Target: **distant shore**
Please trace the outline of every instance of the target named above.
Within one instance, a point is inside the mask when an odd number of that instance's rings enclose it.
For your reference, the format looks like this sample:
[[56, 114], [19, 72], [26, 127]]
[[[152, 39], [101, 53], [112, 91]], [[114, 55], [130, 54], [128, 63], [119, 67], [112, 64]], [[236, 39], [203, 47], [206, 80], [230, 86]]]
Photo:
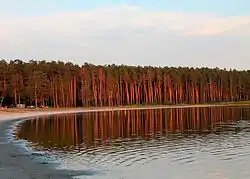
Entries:
[[94, 175], [94, 171], [70, 171], [54, 170], [51, 165], [40, 161], [36, 159], [35, 155], [29, 154], [25, 151], [23, 147], [15, 144], [15, 141], [8, 141], [8, 136], [7, 132], [12, 126], [15, 121], [12, 120], [20, 120], [34, 117], [57, 114], [76, 113], [88, 112], [109, 111], [133, 110], [150, 109], [160, 109], [183, 108], [205, 107], [242, 106], [250, 106], [250, 101], [244, 101], [242, 102], [230, 102], [226, 103], [204, 104], [193, 104], [185, 105], [187, 104], [175, 105], [149, 105], [145, 106], [141, 105], [113, 107], [99, 107], [77, 108], [55, 108], [33, 109], [17, 109], [13, 108], [5, 109], [0, 109], [0, 146], [1, 150], [0, 155], [0, 178], [10, 178], [27, 179], [29, 178], [44, 179], [48, 178], [53, 179], [62, 179], [71, 178], [75, 175]]

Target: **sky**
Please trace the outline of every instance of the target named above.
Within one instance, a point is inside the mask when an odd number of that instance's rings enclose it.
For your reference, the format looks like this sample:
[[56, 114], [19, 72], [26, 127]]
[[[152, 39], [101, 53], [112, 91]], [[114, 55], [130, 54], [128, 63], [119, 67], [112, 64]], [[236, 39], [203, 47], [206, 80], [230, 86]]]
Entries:
[[32, 59], [39, 60], [54, 60], [69, 61], [80, 65], [86, 62], [97, 64], [113, 64], [166, 66], [211, 67], [245, 69], [250, 69], [250, 16], [250, 1], [246, 0], [156, 0], [67, 0], [21, 0], [0, 0], [0, 58], [10, 60], [19, 59], [27, 61]]

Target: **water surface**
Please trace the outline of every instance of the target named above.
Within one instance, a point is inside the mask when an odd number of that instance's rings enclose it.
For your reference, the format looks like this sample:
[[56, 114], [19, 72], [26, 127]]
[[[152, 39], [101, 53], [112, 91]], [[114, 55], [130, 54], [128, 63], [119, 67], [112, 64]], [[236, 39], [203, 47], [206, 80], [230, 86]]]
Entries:
[[88, 169], [101, 171], [98, 175], [81, 176], [85, 178], [121, 178], [132, 179], [139, 178], [150, 179], [154, 178], [163, 179], [167, 178], [180, 179], [250, 179], [250, 171], [248, 168], [250, 164], [250, 109], [238, 107], [210, 107], [204, 108], [161, 109], [101, 112], [61, 115], [37, 118], [33, 120], [26, 121], [18, 126], [16, 136], [19, 139], [24, 139], [28, 141], [31, 148], [38, 151], [46, 151], [57, 157], [65, 168], [84, 170]]

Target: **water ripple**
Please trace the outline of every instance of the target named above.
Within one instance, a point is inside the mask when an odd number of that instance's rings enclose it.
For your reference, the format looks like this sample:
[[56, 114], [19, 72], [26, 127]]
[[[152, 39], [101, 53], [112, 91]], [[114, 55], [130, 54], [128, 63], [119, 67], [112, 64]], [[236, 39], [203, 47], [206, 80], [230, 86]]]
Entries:
[[[82, 142], [77, 144], [73, 143], [69, 144], [62, 149], [55, 148], [53, 149], [58, 157], [67, 168], [77, 168], [87, 170], [100, 171], [101, 175], [94, 178], [147, 178], [145, 179], [154, 178], [196, 179], [202, 178], [206, 179], [223, 178], [237, 179], [240, 178], [249, 178], [250, 172], [247, 168], [250, 164], [250, 122], [246, 116], [242, 117], [243, 113], [239, 107], [237, 119], [227, 120], [218, 120], [224, 115], [229, 113], [222, 113], [220, 109], [215, 115], [215, 119], [210, 119], [211, 111], [207, 116], [207, 126], [197, 119], [193, 125], [189, 124], [192, 118], [183, 123], [187, 130], [174, 129], [178, 127], [174, 122], [167, 124], [167, 119], [162, 118], [161, 125], [166, 128], [158, 131], [157, 126], [160, 126], [155, 118], [149, 129], [144, 118], [139, 120], [135, 117], [131, 120], [129, 126], [132, 128], [125, 130], [135, 135], [130, 136], [126, 136], [124, 126], [128, 123], [125, 119], [123, 124], [117, 123], [123, 120], [119, 118], [106, 124], [105, 119], [93, 122], [94, 118], [88, 121], [91, 125], [86, 129], [92, 132], [87, 135], [91, 137], [90, 143]], [[119, 127], [121, 137], [114, 138], [110, 137], [102, 138], [101, 133], [106, 131], [108, 137], [112, 124], [114, 129]], [[94, 133], [90, 127], [103, 125], [102, 129], [95, 130], [95, 134], [96, 138], [92, 138]], [[143, 126], [142, 129], [135, 129], [139, 122]], [[143, 131], [146, 133], [144, 138], [139, 132]], [[87, 137], [77, 138], [83, 142]], [[175, 132], [170, 131], [171, 126]], [[136, 126], [131, 127], [132, 123]], [[76, 140], [75, 136], [71, 137]], [[215, 120], [219, 121], [211, 123]], [[145, 132], [146, 129], [150, 131]], [[229, 112], [232, 112], [230, 108]]]

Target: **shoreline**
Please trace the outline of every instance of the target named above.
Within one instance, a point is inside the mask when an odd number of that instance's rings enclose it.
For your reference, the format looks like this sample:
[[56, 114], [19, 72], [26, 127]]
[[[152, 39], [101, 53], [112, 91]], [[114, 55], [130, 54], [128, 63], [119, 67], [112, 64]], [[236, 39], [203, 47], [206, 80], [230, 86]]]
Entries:
[[20, 146], [21, 142], [16, 141], [9, 137], [11, 136], [16, 124], [19, 122], [36, 117], [53, 115], [58, 114], [79, 113], [90, 112], [113, 111], [135, 110], [156, 109], [188, 108], [207, 107], [219, 107], [250, 106], [249, 102], [246, 104], [234, 103], [223, 104], [210, 104], [188, 105], [165, 105], [137, 106], [111, 107], [75, 108], [61, 108], [57, 109], [53, 108], [43, 109], [0, 109], [0, 145], [1, 149], [0, 158], [0, 178], [12, 178], [25, 179], [29, 178], [44, 179], [48, 178], [53, 179], [66, 179], [76, 177], [80, 175], [93, 175], [98, 174], [94, 171], [77, 171], [63, 170], [57, 169], [50, 163], [39, 160], [34, 153], [28, 153], [24, 146]]
[[[30, 115], [29, 116], [23, 115], [26, 117], [33, 117], [39, 115], [51, 115], [59, 113], [64, 113], [85, 112], [89, 112], [110, 111], [114, 111], [133, 110], [154, 109], [166, 109], [185, 108], [189, 108], [210, 107], [222, 107], [226, 106], [230, 107], [243, 106], [250, 106], [250, 101], [240, 101], [236, 102], [222, 102], [207, 104], [186, 104], [166, 105], [141, 105], [121, 106], [115, 106], [107, 107], [109, 106], [99, 107], [85, 107], [65, 108], [55, 108], [51, 107], [45, 108], [36, 108], [32, 109], [26, 108], [21, 109], [15, 108], [4, 108], [0, 109], [0, 117], [1, 119], [3, 113], [7, 114], [11, 113], [20, 115], [20, 113], [30, 113]], [[8, 118], [2, 120], [8, 120], [10, 119], [6, 116], [4, 116]]]

